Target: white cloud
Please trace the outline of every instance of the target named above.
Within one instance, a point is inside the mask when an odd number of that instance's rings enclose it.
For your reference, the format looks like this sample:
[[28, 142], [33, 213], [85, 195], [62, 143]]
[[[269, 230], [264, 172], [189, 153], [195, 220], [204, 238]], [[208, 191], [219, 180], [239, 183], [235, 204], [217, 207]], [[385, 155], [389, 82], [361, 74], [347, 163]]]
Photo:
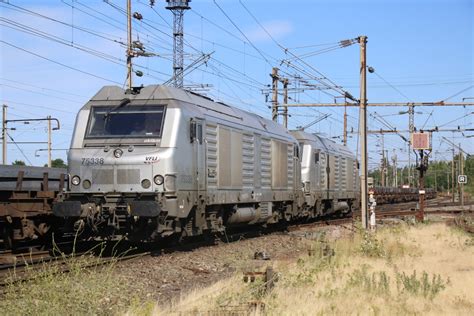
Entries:
[[[270, 35], [274, 38], [278, 40], [283, 38], [292, 32], [293, 28], [292, 24], [288, 21], [282, 20], [274, 20], [272, 21], [267, 21], [262, 23], [263, 26]], [[246, 32], [247, 37], [253, 42], [262, 42], [271, 40], [267, 33], [259, 25], [257, 27]]]

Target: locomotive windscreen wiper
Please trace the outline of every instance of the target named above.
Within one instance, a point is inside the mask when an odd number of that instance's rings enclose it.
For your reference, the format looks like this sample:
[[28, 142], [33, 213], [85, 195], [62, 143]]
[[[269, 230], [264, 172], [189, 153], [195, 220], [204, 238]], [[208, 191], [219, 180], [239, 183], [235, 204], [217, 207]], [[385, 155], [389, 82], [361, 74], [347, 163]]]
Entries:
[[117, 106], [111, 109], [104, 114], [104, 120], [106, 120], [110, 114], [111, 113], [123, 107], [131, 102], [132, 101], [128, 98], [123, 98]]

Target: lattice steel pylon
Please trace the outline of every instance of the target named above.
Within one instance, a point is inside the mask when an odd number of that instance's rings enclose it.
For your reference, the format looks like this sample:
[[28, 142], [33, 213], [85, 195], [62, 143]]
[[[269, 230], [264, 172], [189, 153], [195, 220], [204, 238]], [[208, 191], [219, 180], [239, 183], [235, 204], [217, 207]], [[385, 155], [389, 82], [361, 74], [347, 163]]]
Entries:
[[173, 56], [173, 76], [174, 80], [173, 82], [175, 87], [179, 88], [183, 88], [183, 61], [184, 57], [183, 42], [183, 25], [184, 11], [190, 9], [188, 4], [192, 0], [165, 0], [169, 5], [165, 8], [172, 11], [174, 17], [173, 30], [174, 39]]

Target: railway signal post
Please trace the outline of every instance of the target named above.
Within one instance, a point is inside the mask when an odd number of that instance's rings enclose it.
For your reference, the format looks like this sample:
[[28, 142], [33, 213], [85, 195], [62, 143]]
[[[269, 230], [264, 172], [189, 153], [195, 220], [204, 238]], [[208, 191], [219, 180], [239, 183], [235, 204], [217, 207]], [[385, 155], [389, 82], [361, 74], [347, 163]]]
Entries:
[[[461, 206], [464, 207], [464, 185], [467, 181], [467, 177], [468, 176], [464, 175], [464, 159], [463, 152], [460, 151], [460, 177], [457, 177], [460, 178], [462, 178], [458, 180], [460, 187], [460, 198]], [[459, 144], [459, 148], [461, 148], [461, 144]]]
[[417, 161], [417, 167], [416, 167], [419, 171], [419, 208], [418, 212], [416, 216], [417, 221], [422, 222], [424, 219], [424, 210], [425, 190], [424, 175], [428, 167], [428, 159], [431, 152], [430, 138], [430, 133], [412, 133], [411, 138], [411, 143], [415, 152], [418, 151], [419, 161]]
[[[458, 182], [461, 188], [461, 194], [460, 198], [461, 202], [461, 206], [464, 206], [464, 184], [467, 184], [467, 175], [461, 174], [463, 175], [458, 175]], [[463, 167], [462, 165], [461, 169], [462, 171], [462, 167]]]

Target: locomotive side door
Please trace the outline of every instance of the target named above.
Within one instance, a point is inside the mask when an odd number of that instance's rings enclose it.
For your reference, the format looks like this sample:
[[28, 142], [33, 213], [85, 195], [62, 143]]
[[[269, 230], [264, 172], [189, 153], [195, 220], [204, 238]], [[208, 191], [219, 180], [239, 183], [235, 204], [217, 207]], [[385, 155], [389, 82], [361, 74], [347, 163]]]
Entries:
[[314, 182], [314, 190], [318, 190], [322, 187], [321, 184], [321, 172], [322, 174], [320, 163], [320, 150], [316, 150], [313, 152], [314, 158], [314, 172], [311, 173], [311, 179], [313, 184]]
[[327, 152], [320, 152], [320, 186], [321, 190], [324, 194], [324, 199], [329, 199], [329, 189], [330, 166], [329, 164], [330, 156]]
[[206, 191], [206, 172], [205, 174], [206, 166], [206, 159], [205, 155], [206, 153], [204, 137], [204, 132], [205, 124], [204, 120], [198, 118], [194, 118], [191, 122], [191, 128], [193, 147], [193, 158], [192, 156], [194, 171], [193, 169], [194, 177], [194, 189], [199, 192], [200, 191]]

